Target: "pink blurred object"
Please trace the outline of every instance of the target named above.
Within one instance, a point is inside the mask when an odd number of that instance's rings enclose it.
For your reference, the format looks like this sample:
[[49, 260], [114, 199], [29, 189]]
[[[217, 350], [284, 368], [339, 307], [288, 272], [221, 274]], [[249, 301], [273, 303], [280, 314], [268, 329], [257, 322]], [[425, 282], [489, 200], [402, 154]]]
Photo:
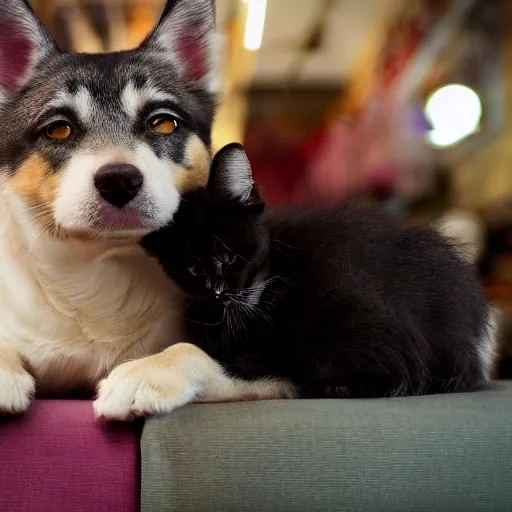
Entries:
[[315, 192], [327, 198], [333, 197], [337, 198], [345, 192], [353, 188], [358, 188], [354, 178], [358, 179], [356, 173], [350, 173], [352, 156], [350, 151], [352, 144], [352, 130], [348, 123], [340, 121], [330, 126], [325, 136], [325, 138], [311, 167], [310, 178], [309, 184]]
[[429, 125], [418, 120], [418, 112], [410, 107], [400, 108], [389, 101], [374, 98], [356, 122], [338, 121], [330, 126], [316, 153], [310, 161], [308, 182], [314, 195], [326, 201], [338, 200], [370, 190], [383, 189], [408, 197], [413, 197], [424, 192], [429, 184], [428, 178], [431, 174], [431, 153], [424, 143], [424, 134]]

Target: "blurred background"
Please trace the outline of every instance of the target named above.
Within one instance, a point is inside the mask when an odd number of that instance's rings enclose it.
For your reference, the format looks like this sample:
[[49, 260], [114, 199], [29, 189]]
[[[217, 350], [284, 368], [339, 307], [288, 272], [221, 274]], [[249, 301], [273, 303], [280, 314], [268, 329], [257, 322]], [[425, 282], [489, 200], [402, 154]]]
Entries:
[[[379, 203], [390, 212], [416, 223], [451, 219], [450, 229], [472, 247], [468, 257], [477, 263], [491, 300], [500, 308], [503, 339], [512, 339], [512, 42], [512, 3], [508, 0], [216, 0], [221, 67], [220, 106], [213, 135], [215, 149], [235, 140], [244, 143], [264, 198], [272, 205], [295, 203], [314, 205], [356, 198]], [[164, 0], [31, 0], [35, 10], [63, 49], [90, 52], [112, 51], [134, 47], [144, 38], [161, 12]], [[510, 373], [511, 352], [504, 343], [503, 373]]]

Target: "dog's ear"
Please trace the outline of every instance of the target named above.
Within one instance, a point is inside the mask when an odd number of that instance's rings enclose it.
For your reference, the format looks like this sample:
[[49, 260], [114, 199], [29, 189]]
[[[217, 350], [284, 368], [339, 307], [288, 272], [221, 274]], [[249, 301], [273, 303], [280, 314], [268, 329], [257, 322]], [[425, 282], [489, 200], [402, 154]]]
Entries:
[[141, 45], [140, 50], [158, 52], [169, 57], [178, 67], [187, 83], [212, 92], [215, 88], [216, 76], [215, 62], [216, 58], [216, 27], [215, 4], [214, 0], [167, 0], [166, 4], [158, 24]]
[[208, 192], [213, 195], [214, 202], [218, 204], [233, 203], [242, 206], [263, 207], [264, 205], [253, 179], [250, 164], [242, 145], [236, 143], [232, 143], [221, 149], [215, 156], [212, 163], [207, 189]]
[[60, 52], [56, 44], [38, 19], [26, 0], [0, 0], [0, 93], [7, 94], [14, 92], [28, 80], [34, 68], [46, 58], [52, 54]]

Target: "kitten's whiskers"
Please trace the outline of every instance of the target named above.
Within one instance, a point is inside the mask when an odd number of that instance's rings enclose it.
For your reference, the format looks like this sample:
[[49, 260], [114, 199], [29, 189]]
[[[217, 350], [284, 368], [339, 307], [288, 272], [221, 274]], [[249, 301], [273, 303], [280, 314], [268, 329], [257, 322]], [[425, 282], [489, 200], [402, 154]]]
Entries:
[[189, 318], [182, 316], [183, 319], [190, 322], [205, 326], [217, 326], [223, 323], [226, 317], [226, 308], [223, 308], [223, 314], [222, 318], [219, 322], [215, 323], [208, 323], [199, 321]]

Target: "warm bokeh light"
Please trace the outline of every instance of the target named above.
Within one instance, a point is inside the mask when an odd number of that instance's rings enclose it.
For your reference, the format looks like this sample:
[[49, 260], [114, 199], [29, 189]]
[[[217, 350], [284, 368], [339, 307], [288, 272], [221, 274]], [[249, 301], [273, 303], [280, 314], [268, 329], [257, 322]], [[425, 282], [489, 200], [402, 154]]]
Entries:
[[482, 105], [478, 94], [470, 88], [461, 84], [449, 84], [439, 88], [428, 98], [425, 108], [425, 114], [433, 129], [426, 135], [431, 144], [437, 147], [449, 147], [461, 141], [478, 130], [482, 114]]
[[266, 14], [267, 0], [244, 0], [248, 5], [248, 9], [247, 16], [244, 39], [244, 46], [247, 50], [254, 51], [260, 48], [262, 41]]

